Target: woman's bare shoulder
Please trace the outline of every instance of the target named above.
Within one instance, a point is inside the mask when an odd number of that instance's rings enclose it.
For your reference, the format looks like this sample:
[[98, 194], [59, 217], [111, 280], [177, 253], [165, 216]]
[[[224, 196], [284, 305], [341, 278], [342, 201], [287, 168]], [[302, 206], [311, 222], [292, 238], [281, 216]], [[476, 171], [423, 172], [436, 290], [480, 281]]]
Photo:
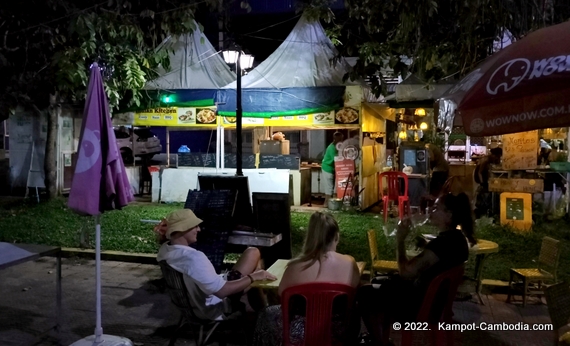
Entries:
[[349, 262], [356, 262], [353, 256], [345, 254], [338, 253], [334, 253], [338, 256], [339, 259]]

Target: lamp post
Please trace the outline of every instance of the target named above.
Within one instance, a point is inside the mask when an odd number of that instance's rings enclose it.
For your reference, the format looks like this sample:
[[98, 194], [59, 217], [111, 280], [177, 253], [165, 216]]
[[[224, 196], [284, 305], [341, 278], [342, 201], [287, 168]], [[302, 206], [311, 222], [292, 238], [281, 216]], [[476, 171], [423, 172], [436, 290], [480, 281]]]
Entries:
[[232, 50], [223, 51], [223, 55], [224, 59], [227, 64], [236, 64], [236, 138], [236, 176], [243, 176], [242, 149], [242, 120], [243, 116], [242, 103], [242, 90], [241, 86], [242, 68], [247, 69], [251, 68], [254, 60], [253, 55], [245, 54], [240, 49]]

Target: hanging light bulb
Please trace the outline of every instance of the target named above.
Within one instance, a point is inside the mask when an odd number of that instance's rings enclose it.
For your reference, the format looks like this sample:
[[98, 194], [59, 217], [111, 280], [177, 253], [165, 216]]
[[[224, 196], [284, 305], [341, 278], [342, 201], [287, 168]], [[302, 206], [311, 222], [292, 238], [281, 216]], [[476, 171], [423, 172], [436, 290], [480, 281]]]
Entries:
[[425, 109], [421, 108], [416, 108], [418, 109], [415, 109], [414, 115], [416, 115], [422, 117], [426, 115], [426, 113]]
[[428, 124], [425, 122], [421, 122], [420, 125], [420, 129], [423, 130], [427, 130], [428, 128]]
[[398, 137], [403, 140], [406, 140], [407, 139], [407, 135], [406, 131], [402, 130], [401, 132], [400, 130]]

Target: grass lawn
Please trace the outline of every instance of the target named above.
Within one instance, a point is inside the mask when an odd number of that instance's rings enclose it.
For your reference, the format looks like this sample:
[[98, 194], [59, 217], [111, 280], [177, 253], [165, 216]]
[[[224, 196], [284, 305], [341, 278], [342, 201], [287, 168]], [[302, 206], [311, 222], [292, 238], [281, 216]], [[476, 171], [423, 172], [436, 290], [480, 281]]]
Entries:
[[[45, 244], [69, 247], [80, 247], [80, 235], [84, 229], [90, 236], [89, 244], [94, 244], [93, 238], [95, 225], [93, 217], [80, 216], [70, 211], [66, 206], [66, 200], [62, 198], [36, 205], [25, 203], [0, 205], [0, 241], [9, 242]], [[510, 268], [535, 267], [540, 248], [542, 237], [547, 235], [562, 241], [562, 250], [558, 272], [559, 280], [570, 280], [570, 224], [562, 220], [556, 220], [551, 222], [536, 224], [532, 232], [524, 234], [516, 233], [506, 228], [492, 224], [478, 225], [476, 235], [479, 238], [493, 241], [499, 244], [499, 252], [488, 257], [482, 277], [492, 279], [508, 280]], [[101, 218], [102, 238], [102, 249], [131, 252], [156, 253], [158, 248], [151, 225], [140, 221], [146, 219], [158, 220], [173, 210], [182, 208], [182, 204], [138, 204], [134, 203], [120, 211], [112, 211], [104, 213]], [[382, 230], [382, 219], [378, 215], [336, 212], [335, 216], [341, 229], [341, 239], [337, 250], [342, 253], [350, 254], [358, 261], [370, 262], [370, 257], [366, 232], [370, 229], [376, 229], [380, 254], [383, 259], [395, 259], [395, 240], [384, 236]], [[294, 255], [300, 252], [310, 213], [292, 212], [291, 217], [292, 240]], [[430, 226], [424, 226], [423, 230], [430, 231]], [[390, 228], [394, 227], [395, 221], [391, 221]], [[471, 267], [474, 261], [470, 260]]]

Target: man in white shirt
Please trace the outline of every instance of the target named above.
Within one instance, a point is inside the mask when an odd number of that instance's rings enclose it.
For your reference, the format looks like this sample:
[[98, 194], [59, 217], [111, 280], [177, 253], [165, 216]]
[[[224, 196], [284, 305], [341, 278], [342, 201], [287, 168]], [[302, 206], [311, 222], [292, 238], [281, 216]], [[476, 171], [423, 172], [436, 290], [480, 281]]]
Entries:
[[189, 209], [182, 209], [173, 212], [166, 217], [165, 241], [160, 248], [157, 257], [158, 262], [164, 260], [174, 269], [184, 274], [184, 279], [195, 313], [198, 318], [214, 320], [221, 320], [233, 312], [229, 296], [241, 293], [255, 281], [264, 280], [273, 280], [277, 278], [264, 270], [259, 269], [260, 253], [257, 248], [248, 248], [242, 255], [232, 270], [226, 275], [218, 275], [213, 266], [204, 253], [188, 246], [197, 241], [197, 237], [202, 221]]

